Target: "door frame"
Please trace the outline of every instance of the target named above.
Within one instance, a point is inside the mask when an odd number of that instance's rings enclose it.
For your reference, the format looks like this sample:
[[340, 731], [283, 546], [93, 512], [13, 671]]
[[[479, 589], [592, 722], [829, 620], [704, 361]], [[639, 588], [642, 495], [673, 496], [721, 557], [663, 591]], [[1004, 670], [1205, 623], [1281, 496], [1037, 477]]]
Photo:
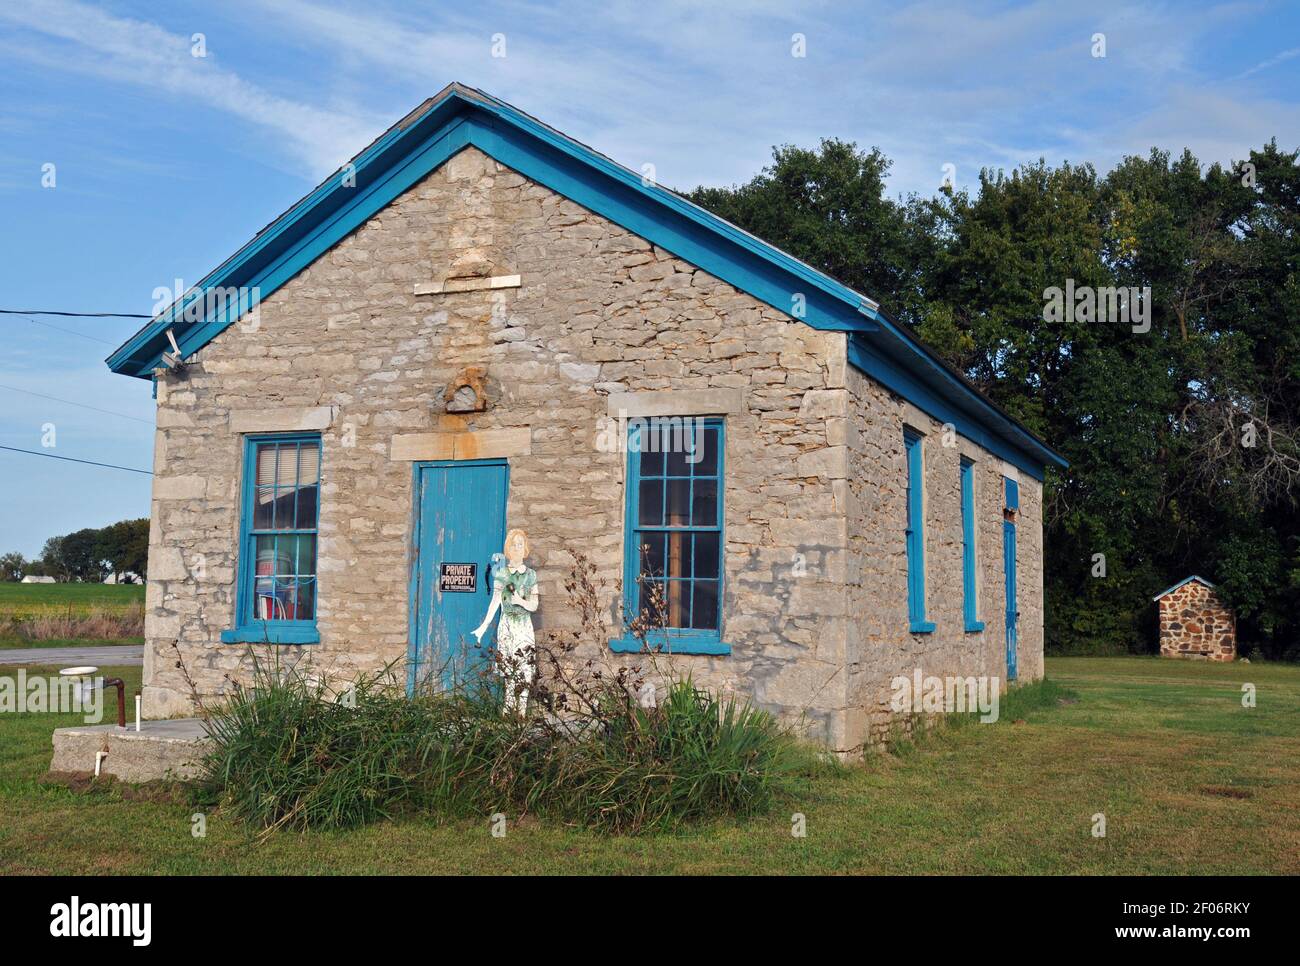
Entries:
[[[507, 514], [510, 489], [510, 466], [507, 458], [489, 458], [460, 460], [451, 459], [414, 461], [412, 465], [412, 525], [410, 538], [408, 542], [408, 637], [407, 660], [407, 694], [414, 694], [416, 683], [416, 671], [418, 666], [420, 585], [420, 537], [421, 531], [423, 472], [428, 469], [440, 469], [479, 466], [500, 466], [504, 468], [505, 499], [503, 507], [503, 517]], [[509, 521], [503, 518], [503, 525]]]

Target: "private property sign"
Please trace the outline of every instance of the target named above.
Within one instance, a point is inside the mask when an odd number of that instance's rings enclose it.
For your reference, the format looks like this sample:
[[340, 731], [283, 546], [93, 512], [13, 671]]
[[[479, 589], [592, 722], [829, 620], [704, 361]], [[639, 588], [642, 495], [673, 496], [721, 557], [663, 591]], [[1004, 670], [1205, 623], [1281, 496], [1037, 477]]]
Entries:
[[439, 585], [440, 593], [472, 593], [476, 590], [477, 582], [477, 563], [454, 563], [444, 562], [440, 564]]

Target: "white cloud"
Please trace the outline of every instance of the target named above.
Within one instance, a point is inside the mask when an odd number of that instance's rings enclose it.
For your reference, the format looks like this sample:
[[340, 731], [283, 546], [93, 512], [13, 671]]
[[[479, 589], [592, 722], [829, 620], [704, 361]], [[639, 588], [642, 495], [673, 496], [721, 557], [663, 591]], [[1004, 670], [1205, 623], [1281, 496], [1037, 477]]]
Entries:
[[218, 64], [216, 54], [209, 50], [206, 57], [191, 56], [191, 39], [144, 21], [114, 16], [73, 0], [27, 0], [22, 4], [0, 5], [0, 19], [30, 32], [30, 37], [6, 44], [7, 54], [49, 67], [89, 74], [118, 83], [163, 92], [229, 114], [280, 136], [300, 163], [305, 163], [315, 176], [324, 176], [365, 146], [377, 134], [378, 121], [319, 108], [270, 93]]

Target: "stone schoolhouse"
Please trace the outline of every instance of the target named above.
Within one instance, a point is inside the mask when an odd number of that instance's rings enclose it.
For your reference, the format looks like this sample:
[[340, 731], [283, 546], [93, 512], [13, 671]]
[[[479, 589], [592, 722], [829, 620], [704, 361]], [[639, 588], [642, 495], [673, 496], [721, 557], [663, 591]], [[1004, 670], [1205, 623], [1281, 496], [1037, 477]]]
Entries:
[[[146, 718], [188, 715], [192, 702], [171, 647], [176, 642], [201, 695], [218, 695], [248, 669], [247, 644], [267, 641], [338, 680], [402, 661], [413, 679], [465, 648], [488, 603], [489, 569], [508, 528], [526, 530], [540, 587], [537, 639], [577, 622], [562, 587], [576, 550], [589, 557], [608, 589], [608, 632], [579, 656], [642, 662], [624, 627], [655, 579], [665, 603], [673, 667], [699, 683], [745, 696], [841, 750], [879, 739], [890, 726], [890, 681], [914, 673], [1036, 679], [1043, 671], [1042, 488], [1045, 469], [1065, 462], [862, 295], [489, 95], [454, 84], [421, 105], [268, 227], [109, 357], [113, 371], [154, 382], [157, 410], [143, 698]], [[686, 442], [665, 452], [648, 441], [665, 424]]]

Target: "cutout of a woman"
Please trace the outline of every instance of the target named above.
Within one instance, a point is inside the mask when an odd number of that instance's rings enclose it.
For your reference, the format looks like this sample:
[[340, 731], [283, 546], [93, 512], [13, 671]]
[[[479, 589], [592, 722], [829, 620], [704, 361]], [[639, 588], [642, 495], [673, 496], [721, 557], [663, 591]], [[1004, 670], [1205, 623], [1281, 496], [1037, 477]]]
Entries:
[[[539, 604], [536, 572], [523, 563], [529, 552], [529, 543], [525, 531], [513, 528], [507, 534], [504, 545], [505, 566], [494, 567], [492, 575], [492, 596], [485, 619], [472, 633], [479, 643], [500, 608], [501, 616], [497, 631], [496, 646], [498, 665], [506, 678], [505, 708], [523, 715], [526, 709], [528, 691], [535, 674], [534, 653], [535, 640], [532, 616]], [[520, 678], [524, 687], [518, 687]]]

